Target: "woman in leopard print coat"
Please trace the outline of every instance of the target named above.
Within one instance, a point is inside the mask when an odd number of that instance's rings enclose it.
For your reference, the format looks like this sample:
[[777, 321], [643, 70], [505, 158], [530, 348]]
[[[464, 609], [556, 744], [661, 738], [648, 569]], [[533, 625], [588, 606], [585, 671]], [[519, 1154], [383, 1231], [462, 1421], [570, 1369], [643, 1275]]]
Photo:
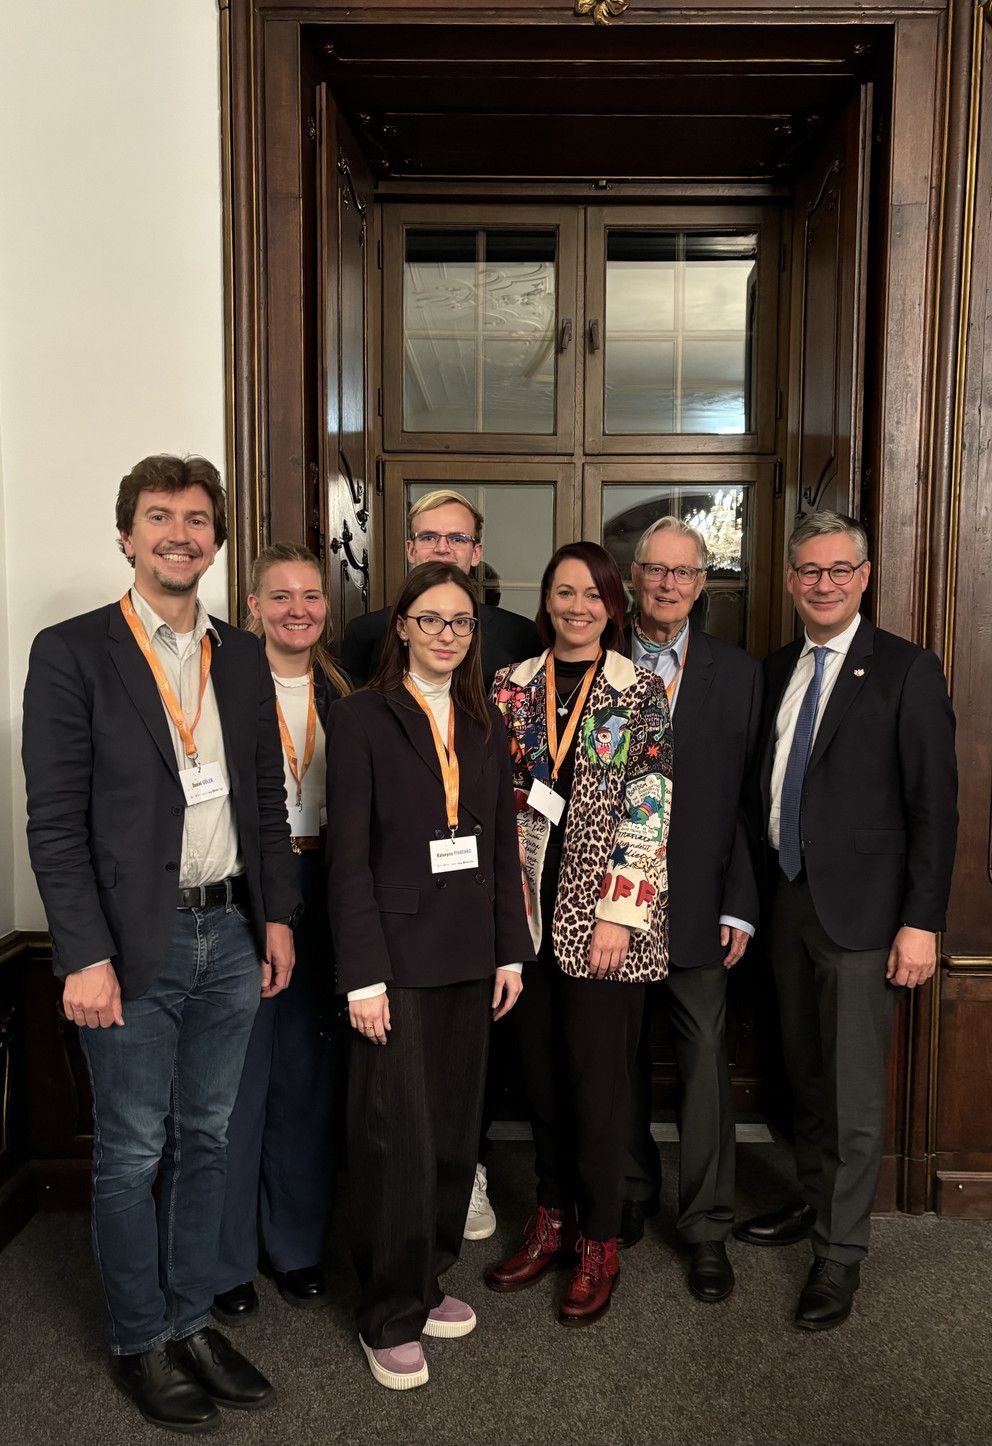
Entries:
[[520, 1290], [577, 1249], [579, 1262], [558, 1315], [563, 1324], [584, 1324], [604, 1313], [619, 1268], [616, 1253], [629, 1103], [629, 1077], [643, 1013], [645, 982], [667, 976], [667, 840], [672, 788], [672, 733], [664, 684], [613, 649], [623, 638], [624, 592], [618, 569], [604, 548], [581, 541], [558, 549], [544, 573], [538, 628], [548, 648], [541, 656], [497, 673], [492, 694], [506, 726], [513, 765], [522, 878], [537, 963], [524, 965], [524, 989], [514, 1017], [535, 1139], [538, 1207], [521, 1250], [486, 1273], [487, 1285], [496, 1290]]

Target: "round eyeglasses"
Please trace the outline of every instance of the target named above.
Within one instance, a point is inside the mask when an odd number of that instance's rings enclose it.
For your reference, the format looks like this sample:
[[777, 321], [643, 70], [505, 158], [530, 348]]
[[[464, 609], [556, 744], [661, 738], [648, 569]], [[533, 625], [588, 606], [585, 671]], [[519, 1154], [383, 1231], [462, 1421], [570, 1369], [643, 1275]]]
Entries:
[[453, 635], [462, 638], [471, 636], [477, 626], [477, 618], [469, 615], [459, 615], [452, 619], [446, 619], [437, 614], [428, 612], [418, 615], [404, 614], [407, 621], [415, 621], [422, 632], [429, 636], [439, 636], [449, 627]]
[[848, 584], [858, 570], [865, 565], [865, 561], [856, 565], [844, 562], [839, 562], [824, 568], [813, 564], [804, 564], [793, 568], [794, 573], [798, 576], [804, 587], [810, 587], [816, 585], [824, 573], [828, 575], [831, 581], [840, 586]]

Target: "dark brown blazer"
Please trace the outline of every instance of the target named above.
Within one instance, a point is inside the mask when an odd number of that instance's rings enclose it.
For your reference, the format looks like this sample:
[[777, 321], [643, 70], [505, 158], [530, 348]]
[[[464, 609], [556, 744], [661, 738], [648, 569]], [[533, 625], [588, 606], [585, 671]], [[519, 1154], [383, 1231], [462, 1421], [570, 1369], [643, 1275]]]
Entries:
[[403, 686], [388, 694], [364, 690], [339, 701], [330, 711], [327, 734], [328, 904], [341, 992], [385, 981], [402, 987], [431, 987], [488, 977], [500, 966], [534, 957], [524, 909], [509, 758], [503, 726], [494, 709], [491, 737], [486, 741], [480, 724], [456, 708], [455, 746], [460, 772], [459, 834], [474, 833], [478, 846], [478, 868], [434, 875], [430, 868], [429, 842], [448, 835], [442, 778], [427, 716]]
[[[826, 705], [813, 744], [803, 786], [801, 828], [805, 870], [819, 921], [832, 940], [847, 951], [888, 948], [901, 924], [933, 932], [944, 929], [957, 831], [954, 717], [938, 657], [862, 618]], [[765, 662], [766, 691], [761, 778], [765, 822], [769, 813], [777, 713], [803, 646], [801, 639], [772, 654]]]

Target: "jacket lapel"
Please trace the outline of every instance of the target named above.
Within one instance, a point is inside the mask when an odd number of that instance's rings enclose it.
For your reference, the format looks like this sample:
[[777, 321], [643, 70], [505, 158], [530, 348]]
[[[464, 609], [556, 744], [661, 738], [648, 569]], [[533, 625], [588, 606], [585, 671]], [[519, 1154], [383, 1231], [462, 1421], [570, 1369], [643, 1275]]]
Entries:
[[153, 675], [118, 606], [112, 605], [108, 622], [108, 651], [137, 712], [154, 740], [167, 766], [178, 781], [178, 770], [173, 742], [164, 708]]
[[443, 782], [431, 731], [427, 719], [419, 705], [402, 684], [384, 695], [387, 704], [400, 723], [411, 745], [420, 756], [443, 787]]
[[232, 793], [236, 793], [239, 781], [238, 758], [238, 747], [239, 731], [235, 724], [239, 714], [237, 699], [234, 693], [235, 681], [231, 676], [229, 665], [230, 655], [225, 659], [225, 648], [212, 636], [212, 648], [210, 680], [213, 686], [224, 743], [226, 764]]
[[826, 704], [814, 742], [807, 771], [815, 766], [827, 748], [847, 710], [860, 691], [870, 673], [873, 650], [874, 626], [868, 618], [863, 618], [845, 657], [840, 662], [840, 671]]
[[711, 649], [704, 633], [696, 628], [691, 628], [681, 680], [677, 691], [672, 719], [673, 734], [676, 739], [691, 731], [711, 685], [714, 674], [714, 663]]

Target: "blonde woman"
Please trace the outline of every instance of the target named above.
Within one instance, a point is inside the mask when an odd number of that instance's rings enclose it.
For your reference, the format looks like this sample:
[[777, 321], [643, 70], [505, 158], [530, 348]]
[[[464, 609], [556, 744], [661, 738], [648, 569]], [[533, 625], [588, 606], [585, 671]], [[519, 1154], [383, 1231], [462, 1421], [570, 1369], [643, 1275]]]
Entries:
[[289, 989], [260, 1005], [252, 1032], [239, 1091], [228, 1131], [228, 1174], [213, 1311], [228, 1327], [240, 1324], [257, 1311], [258, 1216], [264, 1248], [281, 1295], [289, 1305], [311, 1309], [326, 1304], [327, 1290], [320, 1262], [331, 1199], [336, 1085], [343, 1067], [343, 1044], [333, 992], [334, 971], [326, 912], [324, 874], [325, 808], [325, 729], [331, 703], [351, 689], [329, 654], [330, 628], [319, 562], [307, 548], [282, 542], [263, 549], [252, 569], [248, 630], [262, 638], [275, 685], [284, 758], [287, 805], [305, 910], [294, 928], [296, 967]]

